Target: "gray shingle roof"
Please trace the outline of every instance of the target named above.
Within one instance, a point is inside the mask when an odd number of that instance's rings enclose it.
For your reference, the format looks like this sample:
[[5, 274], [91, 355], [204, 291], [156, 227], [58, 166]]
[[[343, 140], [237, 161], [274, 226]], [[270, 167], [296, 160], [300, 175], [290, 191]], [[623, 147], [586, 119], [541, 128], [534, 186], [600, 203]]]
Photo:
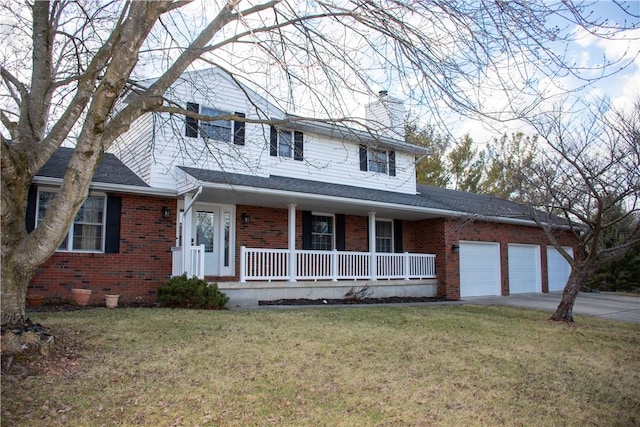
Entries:
[[[97, 182], [110, 184], [134, 186], [147, 187], [149, 186], [112, 154], [106, 153], [104, 156], [93, 177], [92, 182]], [[74, 150], [73, 148], [61, 147], [41, 169], [36, 176], [62, 179], [66, 170]]]
[[[453, 217], [456, 213], [484, 217], [499, 217], [513, 219], [531, 219], [532, 209], [524, 205], [491, 196], [422, 185], [417, 186], [418, 193], [414, 195], [328, 183], [277, 176], [261, 177], [185, 167], [179, 167], [186, 173], [199, 180], [204, 182], [226, 184], [234, 186], [242, 186], [312, 194], [389, 203], [404, 206], [446, 211], [451, 212]], [[545, 215], [538, 211], [537, 215]]]

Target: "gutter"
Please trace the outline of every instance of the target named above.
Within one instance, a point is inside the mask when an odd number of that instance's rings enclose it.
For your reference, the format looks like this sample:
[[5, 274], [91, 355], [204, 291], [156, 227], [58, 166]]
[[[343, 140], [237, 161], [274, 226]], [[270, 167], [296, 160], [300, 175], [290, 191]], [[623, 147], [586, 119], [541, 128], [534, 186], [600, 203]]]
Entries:
[[[118, 192], [134, 194], [139, 194], [153, 196], [157, 196], [177, 198], [177, 191], [173, 190], [154, 187], [146, 187], [131, 185], [96, 182], [90, 182], [90, 190]], [[44, 177], [35, 176], [33, 180], [33, 184], [44, 185], [48, 185], [60, 187], [63, 184], [64, 180], [60, 178]]]

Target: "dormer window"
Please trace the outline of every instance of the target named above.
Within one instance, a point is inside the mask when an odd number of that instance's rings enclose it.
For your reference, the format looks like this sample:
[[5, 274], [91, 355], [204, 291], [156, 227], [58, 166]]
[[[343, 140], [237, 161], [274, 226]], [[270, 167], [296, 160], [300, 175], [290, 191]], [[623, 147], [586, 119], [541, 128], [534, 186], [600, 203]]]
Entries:
[[390, 176], [396, 176], [395, 151], [374, 149], [361, 145], [360, 148], [360, 170], [373, 172], [381, 174], [387, 174]]
[[298, 131], [292, 131], [271, 126], [270, 133], [270, 155], [285, 158], [292, 158], [295, 160], [303, 160], [303, 133]]

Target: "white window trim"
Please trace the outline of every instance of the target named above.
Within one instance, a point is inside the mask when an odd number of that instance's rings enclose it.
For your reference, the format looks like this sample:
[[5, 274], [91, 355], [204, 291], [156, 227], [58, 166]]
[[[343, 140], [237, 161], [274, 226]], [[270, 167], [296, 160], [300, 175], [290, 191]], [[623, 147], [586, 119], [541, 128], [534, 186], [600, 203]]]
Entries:
[[[90, 192], [89, 197], [102, 197], [104, 200], [104, 206], [102, 219], [101, 238], [101, 250], [95, 250], [69, 249], [73, 242], [73, 233], [75, 222], [75, 216], [67, 233], [67, 245], [66, 249], [57, 248], [55, 252], [78, 253], [105, 253], [106, 233], [107, 199], [106, 193], [96, 192]], [[40, 193], [58, 193], [60, 189], [51, 187], [39, 187], [36, 200], [35, 222], [34, 227], [39, 226], [38, 215], [40, 208]]]
[[[285, 159], [294, 159], [295, 147], [295, 136], [294, 131], [287, 129], [281, 129], [277, 128], [277, 157]], [[285, 133], [288, 134], [290, 138], [290, 145], [289, 143], [290, 151], [288, 156], [281, 154], [280, 148], [282, 144], [281, 141], [281, 134]]]
[[377, 223], [379, 222], [383, 222], [390, 223], [391, 225], [391, 244], [390, 249], [391, 249], [389, 253], [394, 253], [395, 243], [395, 233], [393, 221], [392, 219], [379, 218], [375, 218], [375, 223], [376, 225], [374, 235], [375, 235], [376, 243], [376, 252], [378, 252], [377, 245], [378, 235], [377, 230], [378, 232]]
[[[335, 214], [319, 212], [313, 212], [311, 213], [312, 217], [312, 224], [313, 222], [313, 218], [314, 216], [318, 216], [331, 217], [332, 219], [332, 237], [331, 248], [328, 250], [334, 250], [336, 247], [336, 231], [335, 229], [336, 225]], [[312, 236], [312, 245], [313, 243], [313, 237], [314, 233], [312, 228], [311, 234]], [[315, 250], [321, 250], [319, 249], [312, 249]]]
[[[214, 121], [224, 121], [229, 123], [229, 138], [225, 139], [222, 139], [211, 136], [205, 130], [204, 126], [209, 125], [209, 121], [202, 121], [200, 125], [202, 131], [201, 133], [204, 139], [208, 139], [221, 142], [232, 143], [234, 134], [234, 120], [219, 119]], [[233, 113], [202, 105], [200, 107], [200, 113], [203, 115], [233, 115]], [[207, 113], [206, 114], [205, 109], [209, 110], [216, 114]]]
[[[389, 171], [390, 167], [389, 162], [389, 150], [378, 150], [371, 148], [367, 148], [367, 167], [368, 171], [375, 173], [389, 175]], [[371, 169], [372, 162], [374, 164], [383, 164], [381, 162], [374, 161], [373, 157], [374, 153], [384, 154], [384, 171], [376, 170]]]

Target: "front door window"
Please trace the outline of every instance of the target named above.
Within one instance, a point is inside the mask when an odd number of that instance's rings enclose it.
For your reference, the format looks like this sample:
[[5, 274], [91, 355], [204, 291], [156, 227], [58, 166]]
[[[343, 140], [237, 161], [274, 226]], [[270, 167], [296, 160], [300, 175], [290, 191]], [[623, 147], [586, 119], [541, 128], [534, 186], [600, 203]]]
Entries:
[[196, 217], [197, 222], [196, 225], [196, 245], [205, 245], [205, 252], [214, 252], [215, 215], [215, 212], [210, 212], [198, 211]]

